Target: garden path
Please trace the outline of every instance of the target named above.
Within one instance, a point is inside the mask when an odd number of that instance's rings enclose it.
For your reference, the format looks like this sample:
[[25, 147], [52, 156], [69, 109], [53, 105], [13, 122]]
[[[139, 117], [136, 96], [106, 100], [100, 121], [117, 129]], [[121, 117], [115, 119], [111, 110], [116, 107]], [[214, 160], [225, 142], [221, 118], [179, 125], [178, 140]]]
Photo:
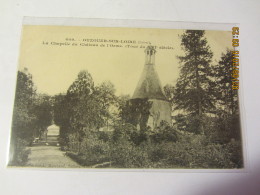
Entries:
[[31, 151], [27, 165], [29, 167], [36, 167], [55, 168], [80, 168], [81, 166], [74, 161], [72, 159], [65, 155], [65, 152], [64, 152], [59, 149], [61, 148], [56, 145], [52, 144], [46, 145], [46, 143], [44, 142], [40, 142], [32, 145], [34, 146], [30, 147]]

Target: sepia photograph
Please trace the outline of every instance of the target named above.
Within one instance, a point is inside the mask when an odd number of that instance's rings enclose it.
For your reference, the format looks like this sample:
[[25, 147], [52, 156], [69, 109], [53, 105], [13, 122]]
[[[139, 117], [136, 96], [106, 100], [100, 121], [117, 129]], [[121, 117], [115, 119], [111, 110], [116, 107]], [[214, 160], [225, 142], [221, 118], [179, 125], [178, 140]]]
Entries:
[[23, 25], [18, 65], [10, 142], [8, 167], [55, 168], [118, 169], [244, 169], [243, 142], [241, 123], [239, 89], [237, 51], [235, 51], [232, 31], [198, 30], [186, 29], [139, 28], [41, 25]]

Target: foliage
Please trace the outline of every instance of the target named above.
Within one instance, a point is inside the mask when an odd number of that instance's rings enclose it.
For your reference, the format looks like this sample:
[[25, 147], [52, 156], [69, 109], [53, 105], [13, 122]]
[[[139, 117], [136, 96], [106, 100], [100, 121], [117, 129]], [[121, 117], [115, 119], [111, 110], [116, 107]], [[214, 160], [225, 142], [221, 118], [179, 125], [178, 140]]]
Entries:
[[[78, 140], [77, 135], [70, 134], [70, 142], [69, 151], [67, 154], [74, 159], [79, 163], [84, 166], [93, 166], [93, 165], [106, 162], [110, 160], [109, 156], [110, 148], [109, 143], [104, 141], [100, 139], [94, 134], [93, 133], [86, 136], [84, 137], [81, 142], [78, 142]], [[76, 147], [81, 147], [80, 152], [76, 152], [79, 151]]]
[[55, 96], [54, 97], [54, 104], [53, 108], [54, 116], [54, 123], [60, 127], [60, 142], [61, 146], [65, 146], [68, 141], [68, 135], [70, 128], [69, 117], [71, 112], [70, 111], [69, 103], [67, 100], [67, 99], [66, 95], [62, 94], [60, 94]]
[[[147, 121], [150, 113], [151, 103], [146, 99], [140, 99], [130, 100], [130, 96], [124, 96], [116, 97], [112, 83], [104, 83], [95, 87], [91, 77], [88, 73], [82, 73], [73, 84], [73, 90], [68, 92], [66, 95], [57, 97], [64, 105], [68, 105], [66, 119], [61, 117], [55, 117], [61, 122], [69, 121], [67, 125], [70, 129], [66, 134], [67, 142], [64, 142], [67, 154], [82, 165], [94, 167], [103, 166], [103, 165], [120, 168], [238, 168], [242, 166], [241, 159], [236, 150], [239, 149], [239, 142], [232, 144], [218, 141], [216, 135], [220, 133], [218, 125], [218, 117], [203, 115], [199, 116], [196, 111], [181, 115], [176, 115], [174, 127], [164, 121], [154, 130], [146, 126]], [[168, 85], [165, 88], [168, 100], [174, 102], [174, 96], [176, 92], [173, 86]], [[109, 125], [112, 131], [100, 131], [101, 125], [107, 125], [106, 120], [113, 119]], [[88, 93], [82, 93], [84, 86], [75, 83], [85, 83], [80, 81], [82, 79], [90, 83], [86, 85], [92, 89], [87, 89]], [[110, 110], [111, 106], [118, 108], [118, 116], [115, 117]], [[57, 104], [57, 111], [63, 112], [61, 104]], [[93, 116], [100, 123], [90, 123]], [[200, 126], [202, 124], [206, 133], [201, 131]], [[225, 135], [218, 135], [220, 137]]]
[[134, 142], [136, 142], [138, 138], [139, 134], [136, 128], [137, 127], [129, 123], [126, 123], [118, 122], [114, 125], [114, 129], [112, 137], [113, 141], [116, 142], [122, 139]]
[[47, 95], [43, 94], [36, 94], [36, 97], [33, 106], [32, 111], [34, 114], [36, 118], [35, 121], [35, 128], [34, 137], [39, 137], [44, 130], [50, 125], [51, 125], [53, 116], [52, 115], [52, 110], [51, 97]]
[[139, 129], [143, 130], [147, 128], [147, 123], [150, 113], [150, 109], [152, 106], [152, 102], [147, 99], [132, 99], [128, 101], [127, 101], [124, 107], [122, 107], [121, 113], [122, 119], [124, 122], [132, 124], [136, 126], [139, 126]]
[[175, 143], [171, 142], [163, 142], [154, 146], [151, 151], [151, 159], [154, 165], [165, 168], [238, 168], [238, 163], [232, 160], [232, 154], [229, 149], [231, 149], [229, 145], [214, 144], [210, 143], [205, 136], [199, 135], [182, 135], [180, 140]]
[[33, 112], [32, 113], [32, 108], [35, 96], [35, 90], [31, 75], [26, 72], [18, 71], [17, 80], [17, 85], [16, 89], [14, 106], [12, 127], [11, 142], [10, 150], [11, 160], [10, 164], [19, 166], [24, 164], [27, 160], [28, 154], [26, 147], [28, 145], [32, 142], [33, 136], [33, 132], [35, 121], [35, 116]]
[[[100, 137], [98, 132], [92, 132], [83, 138], [83, 142], [78, 142], [77, 134], [71, 137], [70, 143], [74, 143], [74, 146], [70, 145], [68, 152], [71, 157], [84, 166], [96, 166], [96, 164], [101, 164], [108, 161], [110, 166], [120, 168], [240, 168], [243, 166], [242, 161], [242, 155], [240, 142], [236, 142], [227, 144], [214, 143], [205, 135], [201, 135], [178, 133], [165, 123], [162, 123], [155, 134], [146, 134], [150, 139], [144, 140], [136, 145], [134, 136], [140, 136], [140, 135], [131, 124], [119, 124], [116, 126], [112, 136], [107, 136], [108, 139], [105, 140]], [[81, 147], [79, 154], [77, 147]], [[172, 137], [168, 135], [174, 135]]]
[[61, 94], [55, 97], [54, 106], [54, 117], [55, 123], [61, 127], [60, 132], [61, 142], [62, 148], [66, 150], [68, 148], [74, 152], [79, 154], [84, 148], [84, 142], [90, 134], [90, 132], [101, 138], [104, 142], [110, 138], [104, 133], [99, 132], [100, 127], [109, 126], [109, 123], [114, 120], [114, 115], [111, 110], [111, 107], [115, 105], [116, 103], [115, 89], [112, 83], [108, 81], [104, 82], [99, 85], [95, 86], [91, 75], [86, 71], [81, 71], [78, 75], [77, 79], [72, 83], [68, 90], [66, 94]]
[[211, 69], [210, 68], [210, 64], [212, 60], [213, 53], [212, 53], [205, 37], [204, 36], [205, 32], [200, 30], [187, 30], [181, 37], [181, 46], [185, 53], [185, 56], [178, 56], [181, 64], [180, 69], [180, 75], [177, 81], [175, 92], [174, 100], [176, 105], [177, 105], [177, 109], [183, 109], [188, 112], [193, 113], [200, 115], [203, 113], [208, 112], [209, 109], [214, 107], [212, 102], [212, 98], [210, 93], [211, 89], [211, 81], [209, 77]]
[[96, 130], [105, 125], [112, 117], [109, 111], [110, 107], [115, 103], [115, 90], [113, 84], [110, 82], [104, 82], [99, 85], [95, 86], [91, 75], [86, 71], [81, 71], [78, 75], [77, 79], [72, 83], [65, 95], [59, 95], [55, 97], [54, 110], [54, 117], [55, 121], [61, 128], [61, 137], [64, 143], [67, 141], [70, 134], [77, 133], [79, 141], [82, 141], [88, 130], [89, 131]]
[[217, 105], [215, 113], [217, 117], [215, 127], [212, 129], [215, 129], [215, 134], [211, 135], [211, 138], [216, 140], [216, 139], [223, 143], [228, 143], [232, 139], [241, 140], [240, 133], [241, 130], [240, 125], [239, 110], [238, 95], [238, 91], [232, 89], [232, 77], [233, 57], [232, 50], [227, 50], [226, 53], [222, 53], [221, 58], [218, 63], [214, 66], [213, 71], [215, 78], [214, 86], [215, 92], [216, 105]]
[[175, 92], [175, 88], [174, 86], [170, 84], [166, 84], [163, 88], [164, 93], [167, 100], [170, 102], [172, 111], [176, 109], [175, 107], [174, 100]]
[[63, 125], [67, 122], [69, 117], [68, 118], [69, 113], [68, 108], [68, 104], [66, 100], [66, 95], [64, 94], [59, 94], [54, 96], [54, 104], [53, 108], [54, 112], [54, 121], [58, 126], [62, 126]]
[[146, 144], [137, 146], [133, 143], [125, 139], [120, 139], [117, 143], [112, 145], [111, 150], [111, 157], [113, 164], [113, 166], [120, 168], [149, 168], [150, 166], [149, 158], [148, 156]]
[[129, 113], [128, 104], [129, 106], [130, 96], [128, 95], [120, 95], [122, 96], [118, 96], [116, 102], [118, 109], [119, 113], [118, 115], [119, 119], [121, 119], [125, 121], [129, 120], [127, 119], [129, 114], [128, 111]]
[[35, 91], [31, 75], [20, 71], [18, 71], [16, 92], [14, 105], [13, 120], [12, 129], [12, 133], [14, 137], [18, 137], [28, 140], [26, 141], [30, 141], [31, 138], [33, 133], [32, 127], [35, 121], [35, 116], [32, 112], [33, 100], [34, 102], [35, 95]]
[[[200, 92], [208, 90], [210, 81], [200, 81], [200, 87], [197, 91], [196, 79], [205, 78], [210, 75], [206, 70], [208, 67], [203, 69], [201, 65], [196, 66], [200, 71], [205, 70], [204, 74], [200, 72], [198, 78], [190, 72], [184, 73], [188, 77], [193, 80], [189, 87], [181, 89], [181, 85], [177, 84], [176, 88], [170, 85], [166, 85], [164, 89], [167, 99], [180, 109], [180, 101], [174, 99], [177, 97], [181, 98], [182, 92], [192, 90], [189, 94], [184, 97], [191, 99], [188, 104], [194, 101], [190, 108], [187, 107], [186, 112], [175, 116], [175, 122], [173, 127], [163, 120], [158, 128], [153, 130], [146, 126], [149, 115], [149, 111], [152, 105], [147, 99], [139, 99], [131, 100], [129, 96], [122, 96], [116, 97], [113, 84], [109, 82], [105, 82], [95, 86], [90, 74], [85, 71], [80, 73], [65, 95], [60, 95], [55, 97], [54, 110], [54, 117], [57, 124], [64, 128], [64, 135], [63, 140], [64, 148], [69, 156], [84, 166], [98, 167], [103, 165], [120, 168], [239, 168], [243, 166], [241, 154], [237, 153], [242, 148], [239, 141], [232, 144], [227, 142], [219, 141], [219, 138], [227, 136], [224, 128], [220, 127], [224, 123], [219, 121], [219, 117], [204, 114], [198, 115], [198, 102], [192, 100], [193, 97], [192, 93], [210, 97], [214, 93], [204, 94]], [[206, 66], [210, 59], [210, 52], [206, 55], [208, 47], [204, 45], [205, 41], [200, 44], [205, 46], [206, 50], [201, 50], [202, 54], [206, 56], [204, 61], [200, 58], [199, 62]], [[202, 111], [206, 113], [207, 103], [201, 101]], [[118, 111], [117, 117], [110, 108], [115, 107]], [[195, 34], [198, 39], [204, 40], [201, 33]], [[185, 64], [189, 63], [187, 58], [181, 58]], [[103, 126], [109, 126], [111, 130], [105, 128], [99, 129]], [[200, 129], [202, 124], [205, 132]], [[230, 119], [229, 124], [234, 119]], [[194, 85], [192, 89], [192, 82]]]
[[202, 119], [206, 114], [211, 112], [214, 108], [214, 98], [212, 90], [213, 83], [211, 77], [212, 76], [210, 64], [212, 60], [213, 54], [211, 51], [206, 38], [204, 36], [206, 31], [198, 30], [186, 30], [184, 34], [181, 35], [181, 45], [184, 52], [184, 56], [178, 56], [180, 63], [180, 75], [177, 81], [174, 91], [173, 103], [175, 104], [175, 109], [181, 110], [188, 114], [188, 115], [192, 116], [190, 126], [195, 126], [198, 132], [204, 132], [204, 128], [202, 124]]
[[241, 168], [243, 163], [238, 102], [238, 93], [231, 89], [232, 57], [232, 51], [227, 50], [216, 65], [212, 66], [212, 59], [213, 55], [206, 39], [204, 31], [187, 30], [181, 37], [181, 45], [184, 52], [184, 56], [178, 56], [180, 63], [180, 75], [175, 86], [168, 84], [164, 87], [165, 96], [172, 105], [173, 112], [178, 111], [179, 114], [175, 115], [173, 126], [163, 120], [159, 126], [152, 130], [147, 124], [152, 104], [148, 99], [131, 99], [129, 95], [116, 97], [114, 85], [108, 81], [96, 85], [90, 73], [82, 70], [68, 89], [66, 94], [60, 94], [53, 97], [42, 94], [37, 94], [32, 80], [32, 76], [26, 72], [18, 72], [17, 84], [12, 127], [11, 150], [13, 158], [10, 164], [15, 165], [25, 165], [30, 151], [26, 148], [32, 141], [33, 137], [39, 135], [53, 120], [60, 128], [60, 144], [69, 156], [84, 166], [97, 167], [104, 164], [118, 168]]
[[[80, 73], [78, 79], [73, 83], [77, 82], [82, 83], [82, 86], [78, 84], [78, 88], [74, 88], [74, 92], [69, 89], [68, 92], [68, 96], [73, 95], [79, 91], [76, 103], [78, 107], [73, 107], [76, 113], [75, 112], [77, 123], [81, 122], [83, 126], [94, 127], [98, 128], [104, 125], [106, 120], [109, 116], [109, 111], [108, 113], [109, 106], [113, 104], [115, 97], [115, 90], [113, 84], [109, 82], [105, 82], [100, 85], [95, 87], [91, 75], [85, 71]], [[84, 91], [84, 96], [79, 92]]]
[[228, 143], [233, 139], [237, 140], [241, 140], [241, 127], [239, 115], [235, 114], [237, 115], [229, 115], [222, 117], [224, 116], [217, 116], [214, 118], [208, 119], [207, 123], [206, 123], [208, 127], [207, 126], [208, 131], [206, 134], [212, 142], [216, 143], [220, 143], [225, 144], [223, 143]]
[[103, 82], [99, 85], [95, 87], [95, 93], [96, 97], [94, 98], [98, 99], [101, 105], [103, 110], [106, 111], [106, 115], [108, 116], [109, 114], [108, 109], [110, 108], [108, 107], [115, 103], [116, 103], [115, 89], [113, 84], [109, 81], [105, 82]]
[[244, 166], [243, 157], [243, 151], [241, 141], [233, 141], [235, 140], [231, 141], [230, 143], [226, 144], [228, 148], [230, 155], [231, 153], [231, 158], [230, 160], [234, 163], [234, 167], [236, 168], [240, 168]]
[[16, 138], [14, 146], [15, 147], [13, 151], [15, 152], [12, 154], [10, 154], [14, 157], [12, 159], [9, 163], [9, 165], [14, 166], [22, 166], [26, 165], [27, 161], [28, 161], [28, 157], [31, 151], [31, 150], [27, 148], [28, 142], [23, 139], [19, 138]]
[[166, 84], [163, 89], [164, 89], [164, 93], [168, 101], [172, 102], [174, 99], [174, 95], [175, 87], [169, 84]]
[[[66, 99], [68, 101], [69, 113], [69, 120], [72, 130], [77, 131], [82, 134], [83, 128], [83, 127], [87, 125], [92, 127], [97, 126], [100, 121], [98, 116], [99, 116], [97, 105], [94, 98], [93, 99], [94, 87], [94, 83], [92, 78], [90, 74], [86, 71], [81, 71], [78, 75], [77, 79], [75, 80], [69, 88], [67, 92]], [[97, 113], [94, 116], [93, 113]]]
[[238, 112], [238, 95], [237, 90], [233, 90], [232, 87], [232, 79], [233, 61], [233, 57], [232, 50], [227, 50], [226, 53], [222, 53], [222, 54], [221, 58], [216, 66], [214, 66], [214, 76], [216, 80], [215, 82], [215, 86], [214, 87], [216, 92], [215, 96], [218, 102], [219, 107], [227, 114], [234, 114]]
[[185, 115], [183, 114], [179, 114], [175, 116], [174, 117], [175, 121], [174, 124], [178, 130], [180, 130], [188, 132], [197, 134], [201, 134], [205, 132], [200, 128], [203, 124], [204, 129], [209, 129], [204, 125], [206, 117], [205, 115], [203, 116], [199, 116], [196, 114], [193, 113]]
[[178, 134], [176, 130], [165, 121], [162, 121], [160, 124], [160, 125], [156, 130], [151, 132], [150, 134], [150, 138], [156, 143], [165, 142], [176, 142], [178, 139]]
[[22, 71], [18, 71], [17, 79], [17, 83], [15, 97], [13, 114], [13, 118], [11, 140], [10, 152], [11, 156], [10, 165], [24, 166], [26, 162], [30, 151], [27, 147], [31, 145], [35, 137], [39, 137], [44, 130], [51, 124], [52, 120], [52, 104], [51, 97], [47, 95], [43, 94], [37, 94], [32, 78], [32, 74], [31, 76], [26, 69]]

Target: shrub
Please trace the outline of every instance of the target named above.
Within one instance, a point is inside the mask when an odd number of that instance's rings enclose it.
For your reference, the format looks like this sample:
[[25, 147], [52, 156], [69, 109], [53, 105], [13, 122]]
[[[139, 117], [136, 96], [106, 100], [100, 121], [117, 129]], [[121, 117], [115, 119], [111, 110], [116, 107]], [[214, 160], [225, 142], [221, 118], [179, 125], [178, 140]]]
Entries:
[[242, 168], [244, 164], [243, 161], [243, 154], [242, 145], [240, 141], [231, 141], [231, 142], [226, 145], [226, 146], [228, 150], [231, 155], [231, 161], [234, 163], [235, 167], [233, 168]]
[[156, 131], [151, 133], [150, 137], [153, 141], [157, 143], [165, 142], [176, 142], [178, 139], [178, 135], [175, 129], [171, 126], [165, 121], [162, 121], [159, 127], [157, 127]]
[[139, 140], [140, 138], [140, 133], [135, 126], [129, 123], [124, 123], [118, 122], [118, 123], [114, 125], [114, 130], [112, 138], [114, 142], [117, 142], [119, 140], [124, 139], [132, 142], [136, 144], [140, 142]]
[[151, 167], [151, 164], [148, 155], [147, 151], [147, 147], [144, 145], [137, 146], [127, 140], [123, 139], [121, 139], [111, 147], [112, 151], [111, 152], [111, 157], [113, 164], [113, 166], [120, 168], [147, 168]]
[[15, 149], [14, 151], [13, 158], [10, 164], [10, 166], [25, 166], [28, 161], [28, 157], [31, 152], [31, 150], [27, 148], [28, 144], [28, 142], [23, 139], [17, 138], [14, 144]]
[[83, 137], [81, 142], [76, 142], [76, 146], [80, 147], [78, 151], [74, 149], [74, 148], [70, 146], [70, 151], [66, 153], [72, 158], [78, 162], [80, 164], [84, 166], [93, 166], [93, 165], [110, 161], [110, 148], [109, 143], [102, 140], [98, 138], [98, 136], [94, 134], [91, 134], [93, 135]]
[[210, 143], [206, 137], [202, 135], [192, 135], [192, 140], [188, 135], [188, 139], [184, 137], [182, 140], [177, 142], [173, 145], [166, 145], [161, 148], [168, 154], [168, 156], [166, 161], [168, 166], [179, 166], [187, 168], [233, 168], [237, 166], [232, 162], [231, 157], [231, 152], [230, 154], [229, 149], [226, 145], [216, 144]]
[[202, 123], [202, 119], [197, 115], [192, 113], [187, 115], [179, 114], [178, 115], [174, 117], [175, 121], [174, 125], [176, 126], [178, 130], [188, 131], [189, 132], [193, 133], [198, 134], [202, 133], [202, 127], [201, 129]]
[[[205, 135], [183, 132], [178, 132], [165, 123], [162, 123], [160, 127], [152, 135], [150, 130], [144, 131], [137, 131], [133, 125], [120, 123], [115, 126], [115, 130], [111, 136], [105, 132], [92, 132], [86, 133], [79, 143], [77, 134], [71, 134], [69, 137], [70, 143], [68, 144], [70, 151], [69, 155], [83, 166], [91, 166], [105, 163], [117, 168], [239, 168], [243, 166], [241, 146], [239, 141], [226, 144], [213, 143], [207, 135]], [[144, 134], [149, 138], [141, 141], [136, 141]]]

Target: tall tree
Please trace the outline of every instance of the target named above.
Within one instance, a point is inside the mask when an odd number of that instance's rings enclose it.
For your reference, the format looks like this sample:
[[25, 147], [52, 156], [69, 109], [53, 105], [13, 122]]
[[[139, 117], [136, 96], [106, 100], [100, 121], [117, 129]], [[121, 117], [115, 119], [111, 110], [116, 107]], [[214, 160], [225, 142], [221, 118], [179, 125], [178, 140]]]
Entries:
[[100, 116], [107, 124], [110, 119], [113, 120], [114, 116], [113, 115], [112, 106], [115, 106], [116, 102], [115, 89], [114, 85], [109, 81], [105, 81], [107, 82], [103, 82], [99, 85], [94, 88], [94, 97], [97, 101], [98, 105], [99, 104], [101, 110], [100, 114], [102, 115]]
[[75, 80], [69, 88], [67, 92], [66, 98], [68, 102], [69, 106], [69, 112], [70, 118], [69, 116], [70, 123], [73, 129], [78, 130], [79, 132], [83, 130], [83, 128], [87, 126], [91, 128], [92, 127], [96, 126], [96, 121], [94, 120], [97, 113], [94, 114], [93, 110], [97, 107], [96, 106], [92, 97], [94, 92], [94, 83], [92, 78], [90, 74], [86, 71], [81, 71], [78, 75], [77, 79]]
[[33, 136], [40, 136], [43, 131], [50, 125], [51, 125], [53, 119], [52, 112], [52, 104], [51, 97], [45, 94], [37, 94], [35, 100], [35, 102], [33, 106], [33, 113], [34, 113], [36, 117], [35, 126], [35, 135]]
[[95, 101], [92, 97], [94, 92], [94, 83], [92, 78], [90, 74], [86, 71], [80, 71], [76, 80], [72, 83], [67, 92], [65, 99], [67, 105], [68, 123], [67, 133], [66, 137], [70, 136], [71, 137], [76, 140], [69, 140], [73, 142], [77, 141], [77, 152], [80, 153], [81, 143], [84, 137], [89, 131], [94, 129], [98, 124], [99, 120], [97, 120], [98, 113], [94, 111], [97, 105], [96, 105]]
[[60, 132], [61, 144], [63, 145], [68, 142], [67, 137], [70, 128], [69, 125], [69, 118], [70, 112], [69, 102], [67, 101], [66, 94], [59, 94], [54, 96], [54, 103], [53, 107], [54, 117], [54, 123], [60, 127]]
[[62, 119], [65, 117], [56, 117], [57, 120], [59, 118], [60, 122], [66, 123], [66, 120], [69, 121], [67, 125], [70, 128], [63, 128], [67, 134], [71, 134], [75, 135], [78, 139], [78, 152], [80, 152], [80, 145], [84, 137], [84, 136], [88, 136], [92, 133], [97, 132], [99, 128], [105, 126], [105, 124], [108, 124], [108, 120], [112, 117], [110, 110], [110, 106], [115, 103], [115, 88], [111, 82], [104, 82], [97, 86], [94, 85], [94, 82], [90, 74], [86, 71], [81, 71], [76, 79], [69, 88], [65, 97], [58, 97], [62, 100], [57, 102], [56, 113], [58, 114], [62, 106], [59, 102], [66, 102], [67, 107], [66, 111], [67, 115], [66, 114], [67, 119]]
[[221, 59], [219, 60], [218, 64], [214, 66], [214, 70], [215, 84], [214, 88], [216, 92], [215, 96], [217, 103], [217, 114], [219, 121], [218, 125], [219, 129], [218, 133], [220, 138], [225, 141], [230, 141], [231, 137], [232, 138], [240, 139], [240, 124], [239, 113], [238, 94], [238, 90], [232, 90], [232, 86], [233, 56], [232, 50], [227, 50], [226, 53], [222, 53]]
[[223, 110], [225, 112], [232, 115], [238, 112], [238, 91], [232, 89], [232, 81], [233, 61], [233, 55], [232, 50], [227, 50], [226, 53], [222, 53], [222, 54], [221, 58], [216, 66], [214, 66], [215, 86], [215, 88], [218, 93], [215, 94], [216, 98], [218, 100], [219, 108], [220, 106]]
[[36, 91], [33, 83], [31, 74], [24, 72], [18, 71], [16, 90], [15, 100], [14, 105], [13, 120], [12, 129], [12, 133], [14, 137], [18, 137], [26, 140], [29, 141], [32, 139], [32, 131], [33, 133], [32, 127], [35, 121], [35, 116], [32, 111], [32, 109], [35, 97]]
[[174, 104], [174, 100], [175, 88], [174, 86], [170, 84], [167, 84], [163, 87], [164, 93], [167, 99], [170, 103], [171, 105], [171, 109], [172, 111], [175, 110]]
[[32, 79], [32, 75], [25, 70], [23, 71], [18, 71], [15, 98], [13, 113], [11, 140], [10, 153], [11, 158], [10, 160], [12, 165], [22, 165], [26, 160], [28, 155], [25, 148], [31, 141], [32, 143], [34, 126], [36, 117], [32, 111], [34, 101], [36, 92]]
[[211, 90], [212, 82], [210, 76], [211, 69], [210, 68], [210, 64], [212, 60], [213, 54], [211, 51], [206, 38], [205, 37], [205, 31], [199, 30], [186, 30], [185, 33], [181, 35], [181, 45], [184, 52], [184, 56], [178, 56], [180, 63], [180, 75], [177, 81], [175, 92], [174, 101], [176, 105], [176, 109], [180, 109], [183, 110], [191, 116], [196, 118], [198, 129], [203, 132], [202, 119], [203, 114], [209, 112], [214, 106], [212, 100], [212, 88]]

